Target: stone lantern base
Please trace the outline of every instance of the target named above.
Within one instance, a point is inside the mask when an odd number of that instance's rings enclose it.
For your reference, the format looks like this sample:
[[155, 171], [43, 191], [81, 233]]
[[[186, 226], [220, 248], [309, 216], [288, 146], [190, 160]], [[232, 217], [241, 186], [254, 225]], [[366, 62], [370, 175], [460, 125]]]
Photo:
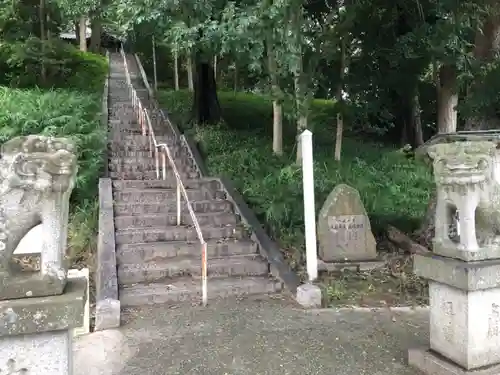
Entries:
[[416, 274], [429, 280], [430, 314], [430, 344], [428, 349], [410, 349], [409, 354], [409, 364], [430, 375], [439, 374], [500, 374], [500, 260], [489, 260], [470, 262], [429, 254], [415, 256], [414, 265]]
[[0, 301], [0, 374], [59, 375], [72, 375], [72, 351], [73, 329], [81, 326], [84, 318], [84, 307], [86, 302], [87, 282], [85, 278], [69, 279], [62, 295], [45, 297], [39, 297]]

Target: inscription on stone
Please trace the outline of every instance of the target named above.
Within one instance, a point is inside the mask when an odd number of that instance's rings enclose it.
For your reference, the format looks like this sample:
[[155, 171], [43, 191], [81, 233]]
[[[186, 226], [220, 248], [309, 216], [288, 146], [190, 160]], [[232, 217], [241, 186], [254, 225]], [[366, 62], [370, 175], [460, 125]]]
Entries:
[[375, 238], [372, 233], [369, 219], [357, 190], [345, 184], [342, 184], [335, 187], [326, 200], [319, 214], [318, 223], [319, 256], [325, 262], [337, 262], [374, 260], [377, 258]]
[[333, 246], [339, 246], [343, 247], [349, 245], [347, 244], [353, 241], [365, 241], [365, 221], [366, 217], [362, 215], [344, 215], [340, 216], [332, 216], [328, 217], [329, 226], [333, 234], [332, 239], [334, 239]]
[[493, 303], [491, 312], [489, 316], [488, 323], [488, 330], [487, 337], [490, 338], [496, 337], [499, 335], [500, 313], [500, 307], [497, 303]]
[[442, 309], [446, 318], [445, 321], [442, 322], [443, 326], [443, 334], [446, 341], [452, 343], [454, 339], [454, 315], [455, 315], [453, 303], [448, 301], [443, 303]]

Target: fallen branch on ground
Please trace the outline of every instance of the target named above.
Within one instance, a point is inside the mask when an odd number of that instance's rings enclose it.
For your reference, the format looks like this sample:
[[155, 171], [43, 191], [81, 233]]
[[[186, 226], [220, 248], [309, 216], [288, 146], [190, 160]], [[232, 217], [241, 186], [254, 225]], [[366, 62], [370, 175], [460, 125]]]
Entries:
[[428, 253], [431, 251], [415, 242], [411, 239], [404, 233], [398, 229], [393, 226], [388, 225], [387, 230], [387, 235], [388, 239], [396, 245], [403, 250], [412, 254], [419, 253]]

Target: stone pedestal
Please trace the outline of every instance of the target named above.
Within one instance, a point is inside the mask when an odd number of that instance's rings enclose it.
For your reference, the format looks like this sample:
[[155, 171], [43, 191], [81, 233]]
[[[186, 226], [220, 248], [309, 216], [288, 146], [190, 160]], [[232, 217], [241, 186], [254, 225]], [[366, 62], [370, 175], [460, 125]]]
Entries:
[[0, 374], [59, 375], [67, 375], [72, 374], [72, 333], [73, 329], [82, 325], [84, 317], [87, 289], [87, 282], [85, 278], [68, 280], [64, 293], [56, 296], [29, 298], [0, 301]]
[[[463, 141], [429, 146], [427, 152], [433, 161], [435, 181], [437, 186], [437, 203], [435, 221], [434, 254], [415, 255], [414, 268], [416, 275], [429, 280], [430, 314], [430, 342], [428, 348], [413, 349], [409, 350], [409, 364], [430, 375], [439, 374], [500, 374], [500, 261], [498, 257], [500, 214], [500, 182], [499, 153], [496, 142], [476, 138], [472, 141]], [[453, 217], [458, 213], [459, 236], [450, 239], [450, 227]]]

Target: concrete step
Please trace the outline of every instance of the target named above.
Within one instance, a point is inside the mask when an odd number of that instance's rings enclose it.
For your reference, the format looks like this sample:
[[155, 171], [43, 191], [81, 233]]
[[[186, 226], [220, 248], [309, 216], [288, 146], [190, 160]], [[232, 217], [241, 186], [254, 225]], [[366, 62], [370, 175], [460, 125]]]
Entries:
[[[114, 213], [115, 217], [122, 216], [127, 216], [153, 214], [157, 214], [176, 213], [177, 207], [176, 201], [170, 201], [162, 203], [147, 204], [137, 203], [120, 204], [114, 203]], [[233, 207], [231, 202], [226, 200], [204, 200], [202, 201], [192, 201], [191, 204], [194, 212], [197, 213], [233, 212]], [[181, 206], [182, 213], [189, 213], [185, 203]]]
[[[156, 171], [154, 170], [150, 170], [148, 171], [110, 171], [109, 174], [110, 178], [114, 179], [125, 180], [157, 180]], [[193, 171], [179, 171], [180, 176], [183, 181], [187, 179], [195, 179], [199, 178], [198, 173]], [[175, 178], [173, 173], [170, 169], [167, 172], [166, 178], [169, 179]], [[160, 170], [160, 179], [162, 176]]]
[[[129, 170], [136, 170], [133, 168], [137, 168], [137, 170], [143, 170], [140, 168], [155, 169], [156, 167], [156, 162], [155, 157], [153, 152], [153, 156], [142, 157], [138, 156], [122, 157], [110, 157], [108, 165], [115, 170], [122, 169]], [[192, 163], [190, 161], [187, 157], [183, 158], [176, 155], [172, 155], [176, 166], [178, 169], [183, 168], [190, 168]], [[170, 161], [167, 159], [165, 160], [167, 169], [171, 168]], [[162, 158], [159, 154], [158, 160], [160, 167], [162, 164]]]
[[[157, 203], [162, 203], [168, 200], [176, 200], [177, 194], [176, 189], [150, 189], [146, 190], [132, 189], [126, 189], [128, 190], [117, 191], [113, 193], [115, 203], [144, 203], [148, 204]], [[187, 195], [190, 201], [195, 200], [211, 199], [211, 193], [205, 189], [186, 189]], [[183, 200], [183, 195], [181, 195], [181, 200]]]
[[[118, 281], [120, 285], [129, 285], [137, 283], [150, 283], [183, 276], [192, 276], [197, 277], [201, 276], [201, 255], [196, 257], [176, 258], [161, 262], [159, 259], [149, 263], [137, 264], [129, 264], [118, 266]], [[231, 277], [254, 276], [267, 276], [269, 273], [268, 263], [255, 253], [250, 255], [240, 255], [221, 258], [214, 258], [207, 261], [207, 267], [208, 277]]]
[[[186, 302], [201, 301], [201, 280], [185, 277], [187, 278], [180, 278], [172, 282], [148, 284], [137, 284], [133, 286], [122, 287], [119, 291], [121, 306], [126, 307], [157, 304], [172, 304]], [[238, 297], [249, 295], [256, 295], [281, 292], [282, 286], [281, 282], [265, 277], [246, 277], [242, 278], [210, 279], [207, 284], [207, 295], [209, 300], [214, 300], [219, 298]]]
[[[109, 163], [108, 164], [108, 170], [111, 172], [120, 172], [125, 173], [134, 172], [148, 172], [152, 171], [156, 173], [156, 165], [154, 159], [144, 159], [148, 161], [147, 162], [135, 164], [131, 163], [123, 163], [119, 162], [118, 163], [116, 159]], [[196, 171], [189, 165], [185, 165], [179, 162], [176, 162], [176, 168], [179, 174], [185, 174]], [[167, 176], [169, 171], [173, 177], [173, 171], [169, 165], [167, 165]], [[160, 172], [160, 178], [163, 179], [161, 164], [159, 164]]]
[[[129, 151], [145, 151], [150, 149], [149, 137], [140, 135], [127, 135], [123, 134], [118, 138], [112, 138], [108, 140], [108, 149], [112, 151], [120, 151], [124, 150]], [[157, 137], [157, 143], [166, 143], [169, 148], [169, 152], [173, 152], [177, 149], [183, 149], [180, 144], [172, 139], [172, 137], [167, 138], [163, 137]], [[135, 138], [136, 140], [131, 140], [131, 138]]]
[[[169, 179], [165, 180], [115, 180], [112, 182], [113, 190], [138, 189], [162, 189], [160, 188], [172, 189], [176, 189], [176, 179]], [[196, 189], [205, 188], [211, 190], [211, 191], [222, 190], [221, 182], [216, 179], [205, 178], [207, 179], [200, 179], [183, 181], [184, 187], [187, 189]]]
[[113, 151], [109, 150], [107, 155], [111, 158], [148, 158], [152, 157], [149, 149], [147, 150], [138, 151], [132, 150], [121, 150]]
[[[176, 212], [172, 212], [168, 214], [139, 215], [123, 216], [115, 216], [115, 226], [116, 230], [125, 230], [129, 228], [169, 227], [177, 225], [177, 216]], [[211, 226], [235, 225], [238, 223], [238, 219], [235, 214], [228, 212], [219, 212], [213, 213], [200, 213], [196, 214], [196, 218], [200, 226]], [[181, 225], [193, 225], [191, 216], [187, 213], [183, 213], [181, 216]]]
[[[142, 243], [117, 245], [116, 252], [117, 261], [119, 265], [128, 264], [141, 264], [149, 262], [161, 261], [179, 257], [200, 256], [201, 252], [201, 244], [197, 241], [192, 242], [180, 241], [164, 242]], [[211, 240], [207, 242], [207, 254], [208, 258], [226, 257], [234, 255], [253, 254], [257, 254], [257, 245], [249, 240], [240, 240], [229, 239], [225, 240]]]
[[[168, 241], [194, 241], [198, 239], [198, 235], [194, 227], [190, 226], [172, 226], [168, 227], [146, 228], [130, 228], [126, 230], [115, 231], [115, 243], [118, 245], [136, 243], [161, 242]], [[210, 239], [222, 239], [226, 238], [241, 239], [246, 235], [245, 231], [242, 227], [233, 225], [225, 226], [203, 226], [200, 228], [203, 236], [206, 241]]]

